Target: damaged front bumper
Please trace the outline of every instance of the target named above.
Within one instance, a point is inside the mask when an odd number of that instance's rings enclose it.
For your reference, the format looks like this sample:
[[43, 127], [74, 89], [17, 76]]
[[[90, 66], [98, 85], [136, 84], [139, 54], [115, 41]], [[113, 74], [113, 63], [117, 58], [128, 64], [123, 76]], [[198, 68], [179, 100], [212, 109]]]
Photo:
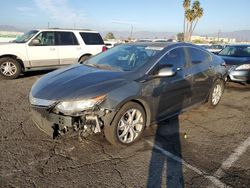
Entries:
[[31, 115], [33, 120], [37, 127], [51, 137], [56, 138], [56, 137], [64, 135], [70, 132], [79, 132], [84, 137], [90, 134], [100, 132], [104, 124], [103, 121], [105, 119], [105, 115], [106, 115], [111, 112], [107, 110], [102, 110], [96, 111], [92, 110], [83, 112], [84, 113], [79, 116], [68, 116], [61, 114], [57, 114], [51, 111], [50, 109], [42, 107], [36, 107], [32, 106], [31, 111]]

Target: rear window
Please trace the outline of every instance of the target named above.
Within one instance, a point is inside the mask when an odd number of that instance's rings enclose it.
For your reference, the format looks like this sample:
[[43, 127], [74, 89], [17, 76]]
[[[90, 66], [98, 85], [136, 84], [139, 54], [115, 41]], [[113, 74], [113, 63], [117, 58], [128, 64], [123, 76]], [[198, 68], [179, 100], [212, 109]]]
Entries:
[[211, 56], [207, 53], [201, 50], [199, 50], [195, 48], [188, 48], [188, 50], [191, 62], [194, 66], [196, 64], [210, 62], [212, 60]]
[[57, 35], [56, 42], [57, 45], [77, 45], [79, 44], [74, 34], [75, 33], [69, 32], [56, 32]]
[[103, 45], [104, 43], [102, 38], [99, 33], [88, 33], [80, 32], [80, 34], [82, 38], [85, 43], [85, 44], [90, 45]]

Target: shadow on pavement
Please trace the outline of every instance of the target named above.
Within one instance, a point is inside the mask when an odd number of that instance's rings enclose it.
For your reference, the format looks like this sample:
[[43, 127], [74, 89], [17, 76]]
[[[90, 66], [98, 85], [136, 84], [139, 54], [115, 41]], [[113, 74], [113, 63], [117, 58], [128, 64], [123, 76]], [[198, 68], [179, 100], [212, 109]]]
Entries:
[[233, 82], [227, 82], [226, 85], [226, 89], [230, 90], [241, 91], [250, 91], [250, 84], [246, 84]]
[[[179, 188], [184, 187], [184, 178], [183, 174], [182, 163], [175, 160], [171, 157], [167, 157], [167, 156], [162, 154], [163, 150], [170, 153], [168, 155], [173, 155], [181, 159], [182, 158], [181, 149], [180, 137], [179, 130], [179, 119], [180, 118], [176, 117], [162, 122], [157, 125], [157, 130], [155, 136], [154, 145], [153, 149], [150, 163], [148, 176], [147, 187], [162, 187], [164, 181], [166, 182], [166, 187], [170, 188], [177, 187]], [[161, 148], [162, 150], [158, 149]], [[165, 177], [165, 181], [164, 180]]]
[[50, 72], [54, 71], [54, 69], [52, 70], [46, 70], [32, 71], [26, 72], [19, 76], [17, 79], [20, 79], [34, 76], [38, 76], [46, 74]]

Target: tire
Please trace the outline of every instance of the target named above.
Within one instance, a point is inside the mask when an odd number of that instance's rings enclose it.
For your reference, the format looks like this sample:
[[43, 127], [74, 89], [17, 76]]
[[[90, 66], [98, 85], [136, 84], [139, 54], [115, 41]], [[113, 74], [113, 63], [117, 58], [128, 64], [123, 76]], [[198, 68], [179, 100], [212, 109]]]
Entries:
[[1, 58], [0, 61], [0, 76], [5, 79], [14, 79], [18, 77], [20, 75], [21, 71], [21, 65], [17, 62], [18, 61], [14, 59], [9, 57], [4, 57], [6, 58]]
[[91, 55], [85, 55], [81, 57], [79, 61], [79, 63], [83, 64], [84, 62], [85, 61], [90, 58]]
[[216, 107], [219, 103], [221, 99], [222, 95], [224, 91], [225, 86], [224, 81], [219, 79], [214, 82], [213, 87], [212, 87], [209, 95], [208, 104], [209, 107], [212, 108]]
[[[128, 102], [118, 111], [111, 125], [104, 126], [104, 134], [107, 140], [113, 145], [120, 147], [128, 146], [139, 140], [142, 136], [145, 128], [146, 122], [146, 115], [144, 110], [142, 106], [136, 103], [132, 102]], [[129, 124], [130, 120], [133, 116], [133, 121], [135, 124], [130, 123]], [[136, 120], [137, 124], [135, 122]]]

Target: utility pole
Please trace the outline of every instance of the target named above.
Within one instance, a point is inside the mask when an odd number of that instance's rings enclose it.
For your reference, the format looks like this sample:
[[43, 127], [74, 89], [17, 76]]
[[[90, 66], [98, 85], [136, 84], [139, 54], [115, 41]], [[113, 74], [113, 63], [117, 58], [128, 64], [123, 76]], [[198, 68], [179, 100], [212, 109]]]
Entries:
[[221, 30], [219, 30], [218, 33], [218, 43], [220, 40], [219, 41], [220, 38]]
[[131, 23], [131, 31], [130, 36], [130, 40], [132, 40], [133, 34], [133, 25]]
[[50, 22], [48, 22], [48, 26], [47, 24], [48, 30], [50, 27]]

